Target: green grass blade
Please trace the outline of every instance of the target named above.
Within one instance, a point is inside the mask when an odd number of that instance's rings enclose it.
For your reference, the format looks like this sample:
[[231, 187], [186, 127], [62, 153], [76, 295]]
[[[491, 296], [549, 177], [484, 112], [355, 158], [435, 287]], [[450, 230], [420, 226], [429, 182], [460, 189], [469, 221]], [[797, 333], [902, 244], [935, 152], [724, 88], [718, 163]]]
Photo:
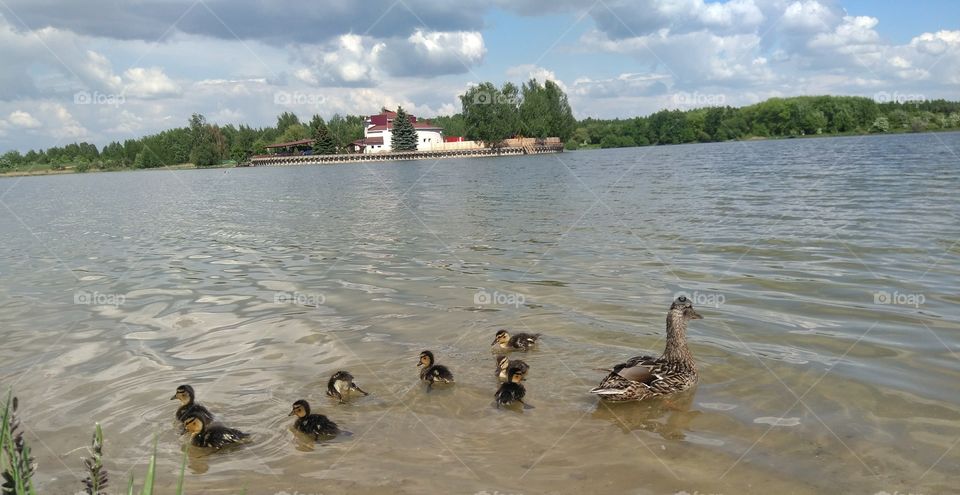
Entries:
[[134, 476], [132, 472], [131, 472], [128, 483], [127, 494], [128, 495], [135, 495], [134, 492]]
[[9, 418], [11, 403], [12, 393], [12, 389], [13, 388], [9, 389], [7, 398], [5, 404], [2, 420], [2, 428], [0, 428], [0, 450], [5, 445], [7, 433], [9, 428], [9, 424], [10, 416]]
[[142, 495], [152, 495], [154, 486], [156, 466], [156, 453], [158, 436], [155, 435], [153, 450], [148, 467], [146, 476], [143, 487], [140, 493]]
[[183, 495], [183, 486], [185, 474], [185, 471], [188, 459], [188, 448], [185, 448], [182, 460], [176, 492], [176, 495]]

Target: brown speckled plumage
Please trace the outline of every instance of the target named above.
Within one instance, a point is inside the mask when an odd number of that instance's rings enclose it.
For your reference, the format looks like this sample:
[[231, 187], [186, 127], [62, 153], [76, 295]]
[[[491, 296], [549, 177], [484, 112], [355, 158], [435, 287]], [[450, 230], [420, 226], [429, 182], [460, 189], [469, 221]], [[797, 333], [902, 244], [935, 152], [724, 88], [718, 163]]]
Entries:
[[698, 370], [686, 342], [686, 329], [688, 320], [703, 318], [694, 309], [691, 302], [682, 295], [674, 301], [669, 310], [666, 321], [666, 330], [667, 340], [664, 352], [660, 357], [644, 356], [634, 357], [623, 363], [614, 366], [600, 384], [590, 391], [607, 401], [629, 401], [669, 395], [689, 389], [698, 382]]

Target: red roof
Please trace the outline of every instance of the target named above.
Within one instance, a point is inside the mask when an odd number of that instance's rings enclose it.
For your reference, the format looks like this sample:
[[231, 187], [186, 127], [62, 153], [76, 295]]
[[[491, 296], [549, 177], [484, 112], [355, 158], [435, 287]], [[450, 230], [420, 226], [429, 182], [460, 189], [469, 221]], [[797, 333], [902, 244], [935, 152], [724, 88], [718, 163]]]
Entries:
[[312, 145], [314, 139], [304, 139], [303, 140], [293, 141], [284, 143], [272, 144], [264, 147], [268, 149], [277, 148], [282, 148], [286, 147], [308, 145]]
[[359, 139], [351, 143], [352, 144], [360, 146], [379, 145], [384, 145], [383, 137], [375, 137], [373, 138], [369, 138]]
[[[393, 128], [393, 122], [389, 122], [384, 125], [373, 125], [366, 130], [369, 132], [374, 132], [388, 130]], [[437, 126], [431, 124], [427, 122], [414, 122], [413, 125], [415, 129], [432, 129], [441, 130], [441, 128]]]

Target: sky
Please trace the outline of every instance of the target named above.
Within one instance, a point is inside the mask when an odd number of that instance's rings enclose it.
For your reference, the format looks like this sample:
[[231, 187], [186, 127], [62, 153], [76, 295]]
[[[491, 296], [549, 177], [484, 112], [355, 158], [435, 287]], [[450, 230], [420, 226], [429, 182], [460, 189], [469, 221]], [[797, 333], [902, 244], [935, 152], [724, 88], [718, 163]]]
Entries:
[[776, 96], [828, 94], [866, 96], [880, 101], [942, 98], [960, 100], [960, 2], [953, 0], [912, 1], [828, 0], [331, 0], [222, 0], [0, 0], [0, 151], [44, 148], [83, 141], [101, 145], [185, 125], [195, 111], [217, 124], [274, 125], [278, 114], [290, 110], [306, 121], [314, 114], [368, 114], [400, 105], [422, 118], [459, 112], [459, 96], [470, 86], [484, 81], [521, 83], [531, 78], [555, 80], [567, 93], [576, 116], [606, 118], [642, 116], [663, 109], [685, 109], [713, 105], [743, 106]]

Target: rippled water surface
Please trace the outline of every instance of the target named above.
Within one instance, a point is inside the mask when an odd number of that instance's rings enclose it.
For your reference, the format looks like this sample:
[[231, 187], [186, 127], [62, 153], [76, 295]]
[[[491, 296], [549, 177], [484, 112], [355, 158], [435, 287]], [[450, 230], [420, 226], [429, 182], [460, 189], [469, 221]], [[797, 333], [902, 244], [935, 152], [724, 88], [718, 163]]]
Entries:
[[[39, 464], [37, 482], [41, 493], [74, 493], [85, 473], [80, 462], [96, 421], [104, 425], [106, 465], [118, 489], [131, 469], [142, 480], [155, 432], [158, 437], [158, 471], [163, 494], [173, 486], [184, 446], [172, 422], [176, 384], [193, 383], [201, 400], [230, 425], [252, 433], [254, 442], [238, 450], [209, 454], [188, 448], [187, 493], [486, 493], [940, 493], [957, 489], [960, 431], [960, 245], [960, 133], [694, 145], [576, 152], [554, 156], [198, 171], [160, 171], [1, 179], [0, 384], [20, 396], [22, 422]], [[607, 367], [636, 354], [662, 351], [665, 310], [678, 292], [689, 293], [706, 319], [692, 322], [689, 338], [702, 373], [699, 388], [673, 402], [604, 406], [588, 393]], [[533, 410], [496, 410], [491, 341], [497, 328], [544, 332], [542, 347], [522, 357], [531, 365], [526, 392]], [[303, 397], [354, 435], [313, 446], [290, 432], [290, 404]], [[429, 348], [457, 374], [457, 385], [427, 393], [417, 380], [417, 353]], [[340, 406], [323, 396], [327, 377], [337, 369], [349, 369], [371, 395]]]

